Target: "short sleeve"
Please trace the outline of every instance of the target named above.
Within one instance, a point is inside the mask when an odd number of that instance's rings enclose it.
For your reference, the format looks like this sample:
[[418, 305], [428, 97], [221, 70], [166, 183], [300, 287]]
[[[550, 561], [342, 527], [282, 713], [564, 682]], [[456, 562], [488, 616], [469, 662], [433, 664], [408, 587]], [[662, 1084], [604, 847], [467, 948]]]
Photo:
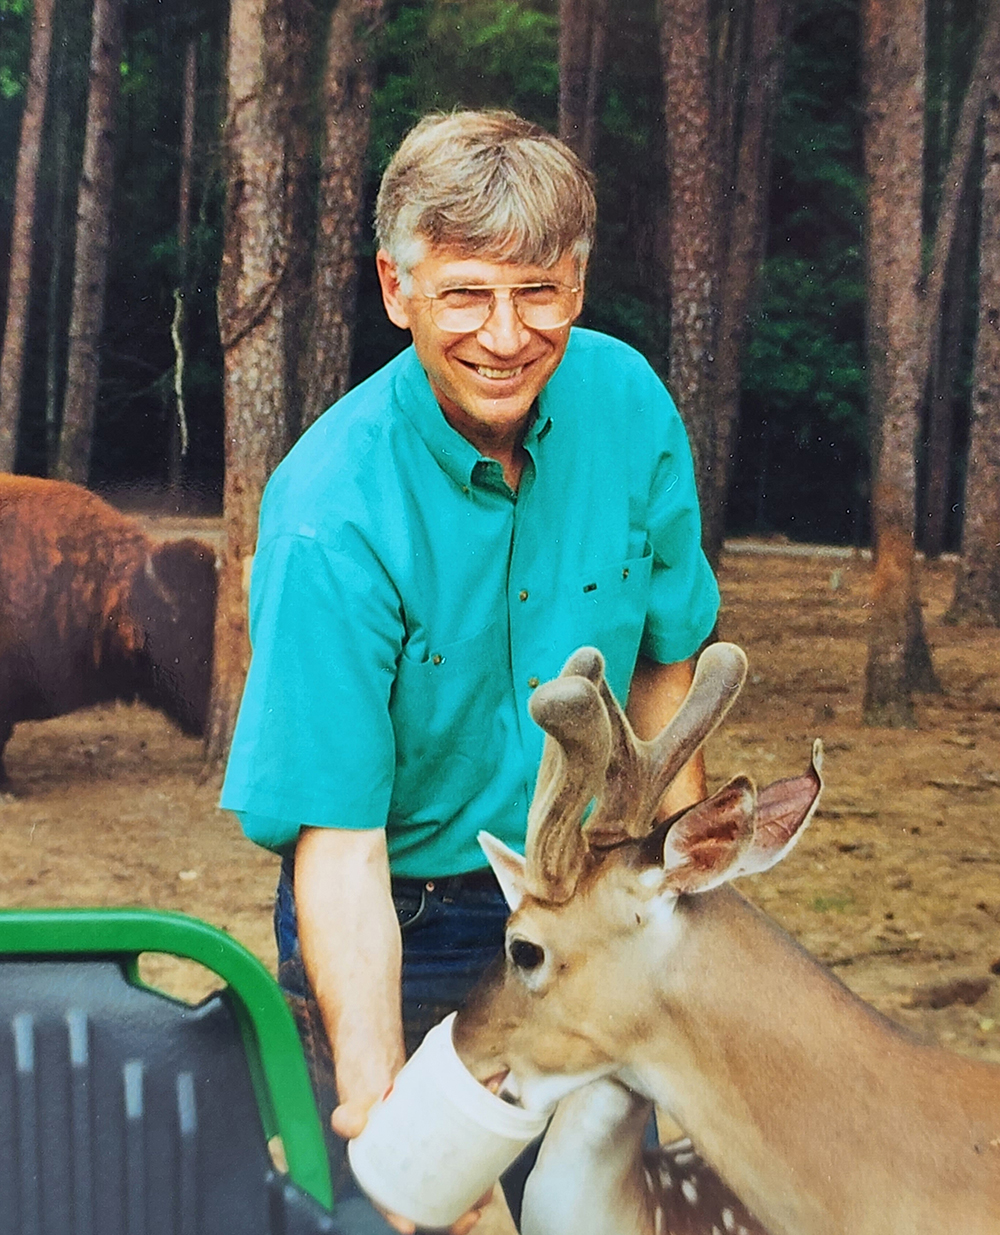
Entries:
[[379, 562], [356, 529], [341, 527], [341, 543], [332, 546], [308, 535], [279, 535], [260, 545], [254, 562], [250, 600], [252, 657], [231, 750], [221, 802], [245, 821], [266, 821], [266, 828], [246, 827], [251, 838], [277, 851], [294, 843], [301, 825], [365, 828], [385, 827], [392, 790], [395, 750], [388, 705], [403, 633], [398, 597]]
[[720, 601], [718, 586], [701, 544], [701, 522], [691, 452], [684, 425], [670, 396], [661, 385], [657, 411], [655, 461], [649, 503], [648, 532], [653, 558], [651, 589], [647, 618], [640, 650], [647, 658], [667, 665], [693, 656], [715, 626]]

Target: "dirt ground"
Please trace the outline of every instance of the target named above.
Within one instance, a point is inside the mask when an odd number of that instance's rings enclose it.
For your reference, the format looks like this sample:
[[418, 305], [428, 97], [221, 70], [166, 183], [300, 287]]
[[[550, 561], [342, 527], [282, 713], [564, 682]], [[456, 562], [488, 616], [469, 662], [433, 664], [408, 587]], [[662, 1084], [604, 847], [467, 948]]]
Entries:
[[[737, 544], [723, 560], [721, 634], [746, 648], [752, 668], [745, 692], [707, 752], [711, 783], [743, 770], [762, 783], [805, 769], [814, 736], [826, 743], [826, 789], [816, 820], [796, 851], [771, 873], [743, 881], [742, 888], [854, 988], [889, 1016], [954, 1049], [1000, 1062], [1000, 945], [1000, 632], [950, 628], [940, 622], [951, 593], [953, 565], [940, 562], [925, 571], [923, 586], [929, 638], [945, 692], [918, 700], [918, 731], [880, 731], [861, 728], [860, 713], [870, 566], [860, 556], [796, 552], [781, 545], [750, 553]], [[216, 808], [218, 783], [201, 779], [201, 743], [180, 736], [162, 717], [140, 706], [121, 705], [17, 727], [7, 753], [15, 798], [0, 805], [0, 906], [145, 905], [185, 911], [223, 927], [273, 967], [270, 915], [277, 860], [244, 841], [234, 819]], [[155, 960], [146, 973], [176, 993], [196, 998], [208, 985], [203, 973]]]

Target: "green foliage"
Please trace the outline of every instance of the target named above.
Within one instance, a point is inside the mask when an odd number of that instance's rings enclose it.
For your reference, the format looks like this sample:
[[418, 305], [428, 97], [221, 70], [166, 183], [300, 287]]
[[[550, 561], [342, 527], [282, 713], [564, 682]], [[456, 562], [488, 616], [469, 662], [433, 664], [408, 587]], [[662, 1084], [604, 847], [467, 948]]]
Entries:
[[868, 430], [864, 354], [864, 274], [861, 242], [864, 211], [857, 4], [802, 0], [789, 51], [785, 87], [775, 135], [769, 250], [758, 293], [758, 305], [744, 363], [740, 440], [729, 519], [734, 530], [778, 531], [802, 539], [858, 540], [866, 531]]
[[819, 422], [838, 427], [859, 450], [864, 448], [866, 437], [864, 417], [859, 414], [865, 391], [863, 357], [857, 335], [864, 288], [851, 268], [856, 254], [848, 254], [840, 261], [841, 271], [832, 259], [822, 264], [797, 256], [774, 257], [766, 264], [761, 308], [747, 354], [744, 375], [744, 394], [767, 403], [772, 415], [781, 415], [790, 425], [794, 441], [804, 446]]
[[557, 22], [552, 3], [532, 4], [516, 0], [405, 0], [394, 5], [376, 48], [379, 65], [379, 82], [374, 101], [370, 162], [376, 175], [381, 173], [406, 131], [426, 112], [461, 107], [505, 106], [547, 125], [554, 126], [558, 93], [558, 75], [556, 66]]
[[931, 221], [936, 216], [951, 140], [958, 122], [962, 100], [970, 75], [984, 6], [975, 0], [930, 0], [927, 6], [927, 48], [925, 181], [924, 204], [926, 217]]
[[12, 76], [7, 65], [0, 65], [0, 98], [7, 101], [17, 98], [23, 93], [23, 83]]
[[13, 190], [13, 170], [16, 158], [17, 143], [30, 48], [30, 7], [26, 0], [0, 0], [0, 203], [6, 203]]
[[608, 31], [607, 64], [595, 155], [598, 204], [598, 240], [590, 273], [585, 323], [617, 335], [642, 351], [659, 370], [664, 371], [668, 336], [666, 306], [661, 304], [656, 238], [666, 200], [666, 169], [663, 140], [662, 78], [658, 50], [657, 6], [647, 0], [623, 0]]

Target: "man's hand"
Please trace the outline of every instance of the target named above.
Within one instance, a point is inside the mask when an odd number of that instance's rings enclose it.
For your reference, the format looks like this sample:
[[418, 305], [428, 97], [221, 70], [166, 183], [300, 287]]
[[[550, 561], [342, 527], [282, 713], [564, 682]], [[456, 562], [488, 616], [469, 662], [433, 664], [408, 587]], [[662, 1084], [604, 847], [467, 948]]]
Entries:
[[[331, 1119], [331, 1126], [336, 1134], [347, 1139], [352, 1139], [360, 1134], [366, 1124], [370, 1108], [363, 1110], [358, 1105], [342, 1104], [334, 1110]], [[493, 1192], [491, 1187], [468, 1212], [460, 1217], [449, 1229], [450, 1235], [467, 1235], [481, 1218], [483, 1210], [491, 1199]], [[414, 1235], [416, 1227], [412, 1221], [400, 1215], [376, 1207], [390, 1225], [402, 1235]]]

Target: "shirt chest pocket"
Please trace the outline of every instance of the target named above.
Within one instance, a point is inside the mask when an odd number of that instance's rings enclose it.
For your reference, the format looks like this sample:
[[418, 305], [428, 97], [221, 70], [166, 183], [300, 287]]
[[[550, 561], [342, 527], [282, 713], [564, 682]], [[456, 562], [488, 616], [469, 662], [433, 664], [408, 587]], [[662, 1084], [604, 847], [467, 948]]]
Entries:
[[472, 637], [446, 645], [430, 645], [419, 659], [401, 655], [389, 707], [396, 739], [397, 791], [426, 793], [432, 782], [448, 782], [452, 793], [462, 793], [465, 780], [480, 778], [496, 735], [492, 731], [504, 709], [504, 689], [510, 680], [507, 618], [503, 615]]
[[620, 699], [625, 699], [643, 633], [649, 604], [653, 557], [649, 546], [644, 555], [605, 565], [580, 580], [569, 597], [569, 606], [577, 646], [590, 645], [598, 648], [606, 659], [608, 684]]

